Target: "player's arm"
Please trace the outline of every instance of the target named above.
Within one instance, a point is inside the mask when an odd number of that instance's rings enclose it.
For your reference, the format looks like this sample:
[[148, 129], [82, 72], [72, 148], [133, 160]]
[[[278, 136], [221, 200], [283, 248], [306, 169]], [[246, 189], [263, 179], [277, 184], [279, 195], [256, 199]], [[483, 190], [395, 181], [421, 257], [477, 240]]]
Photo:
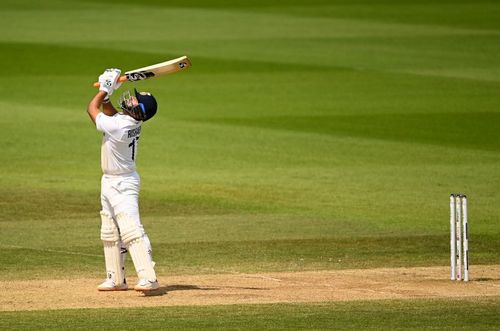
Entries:
[[105, 97], [107, 97], [107, 93], [103, 91], [99, 91], [93, 98], [90, 102], [87, 108], [87, 112], [91, 119], [94, 124], [95, 124], [97, 115], [100, 113], [100, 109], [102, 104]]
[[102, 104], [102, 111], [105, 115], [110, 116], [112, 116], [117, 113], [117, 111], [112, 104], [109, 99], [110, 98], [104, 98]]

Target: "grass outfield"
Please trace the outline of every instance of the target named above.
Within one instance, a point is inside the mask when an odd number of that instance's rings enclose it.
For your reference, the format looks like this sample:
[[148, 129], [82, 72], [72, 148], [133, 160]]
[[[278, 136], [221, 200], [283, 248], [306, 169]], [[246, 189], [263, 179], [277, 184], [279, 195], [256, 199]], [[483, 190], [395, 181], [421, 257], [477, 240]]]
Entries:
[[[190, 0], [170, 5], [158, 0], [75, 1], [49, 0], [41, 2], [5, 0], [0, 3], [1, 36], [0, 106], [2, 138], [0, 170], [0, 280], [104, 276], [99, 229], [100, 136], [92, 126], [84, 109], [95, 92], [90, 86], [103, 69], [112, 66], [127, 70], [188, 54], [194, 65], [187, 72], [123, 86], [152, 91], [161, 105], [154, 120], [144, 125], [137, 166], [142, 180], [141, 217], [152, 241], [158, 272], [164, 275], [445, 265], [449, 263], [448, 195], [452, 192], [467, 192], [469, 200], [471, 264], [500, 264], [500, 132], [497, 128], [500, 117], [500, 4], [489, 1], [358, 1], [288, 0], [273, 4], [267, 1], [212, 1]], [[279, 314], [279, 310], [294, 311], [294, 305], [276, 308], [277, 327], [294, 323], [293, 313]], [[300, 305], [312, 314], [329, 314], [341, 305]], [[485, 325], [493, 320], [481, 303], [467, 302]], [[383, 311], [392, 316], [404, 303], [383, 304], [366, 319]], [[250, 313], [241, 325], [262, 325]], [[157, 314], [182, 314], [182, 309], [164, 308]], [[437, 306], [451, 319], [456, 314], [438, 301]], [[422, 327], [428, 326], [430, 313], [422, 312]], [[33, 316], [37, 313], [10, 313], [1, 316]], [[386, 326], [387, 320], [377, 319], [373, 328]], [[215, 307], [206, 314], [216, 315], [225, 309]], [[62, 318], [81, 311], [57, 312]], [[345, 319], [361, 323], [351, 312]]]
[[3, 329], [10, 328], [18, 330], [41, 329], [77, 330], [100, 329], [110, 325], [121, 330], [151, 329], [198, 330], [202, 329], [223, 330], [294, 330], [305, 329], [324, 330], [328, 329], [343, 330], [437, 330], [495, 330], [500, 322], [500, 305], [498, 300], [486, 300], [431, 300], [360, 302], [342, 303], [261, 305], [237, 305], [223, 306], [126, 309], [104, 309], [66, 310], [35, 312], [22, 312], [16, 313], [0, 312], [0, 325]]

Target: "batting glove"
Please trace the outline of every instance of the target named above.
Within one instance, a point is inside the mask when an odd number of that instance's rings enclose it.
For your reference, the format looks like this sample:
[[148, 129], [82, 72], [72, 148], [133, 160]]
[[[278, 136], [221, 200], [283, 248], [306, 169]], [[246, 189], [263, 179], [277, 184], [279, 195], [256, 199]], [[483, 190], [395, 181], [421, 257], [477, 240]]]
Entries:
[[113, 68], [111, 69], [106, 69], [103, 74], [99, 76], [99, 81], [100, 85], [99, 90], [102, 91], [106, 92], [108, 96], [112, 94], [117, 87], [116, 88], [117, 84], [118, 83], [118, 88], [121, 83], [119, 83], [117, 81], [121, 73], [121, 70]]
[[[117, 77], [117, 79], [113, 87], [113, 92], [119, 88], [122, 84], [122, 82], [119, 82]], [[118, 72], [118, 77], [120, 77], [121, 71], [122, 70], [115, 68], [110, 69], [116, 72]]]

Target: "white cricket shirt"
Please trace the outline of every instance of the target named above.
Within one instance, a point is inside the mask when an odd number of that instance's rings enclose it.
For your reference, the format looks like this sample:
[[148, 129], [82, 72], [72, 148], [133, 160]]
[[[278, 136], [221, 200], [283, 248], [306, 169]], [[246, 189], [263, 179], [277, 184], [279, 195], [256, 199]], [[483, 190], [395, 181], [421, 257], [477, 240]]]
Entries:
[[136, 166], [135, 161], [137, 157], [138, 147], [138, 142], [140, 137], [142, 121], [137, 121], [130, 116], [119, 113], [112, 116], [108, 116], [101, 112], [96, 116], [96, 127], [98, 131], [103, 132], [103, 136], [101, 148], [101, 165], [103, 173], [109, 175], [113, 175], [130, 174], [136, 170]]

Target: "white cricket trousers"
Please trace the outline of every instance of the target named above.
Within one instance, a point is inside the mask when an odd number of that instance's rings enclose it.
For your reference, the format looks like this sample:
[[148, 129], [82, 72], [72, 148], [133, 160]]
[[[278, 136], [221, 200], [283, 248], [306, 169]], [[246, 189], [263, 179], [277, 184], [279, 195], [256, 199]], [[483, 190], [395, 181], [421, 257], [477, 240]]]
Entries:
[[150, 251], [151, 249], [151, 244], [149, 239], [145, 232], [140, 220], [138, 201], [140, 188], [140, 178], [137, 172], [124, 175], [103, 175], [101, 181], [101, 200], [102, 210], [110, 215], [116, 221], [116, 215], [122, 213], [126, 213], [136, 222], [137, 226], [141, 228], [143, 233], [143, 237]]
[[[101, 181], [101, 200], [102, 210], [107, 213], [113, 218], [115, 225], [119, 228], [118, 224], [116, 221], [116, 215], [123, 213], [128, 214], [130, 218], [134, 220], [142, 233], [142, 237], [147, 247], [149, 256], [152, 258], [152, 250], [151, 243], [141, 223], [141, 219], [139, 215], [139, 192], [141, 188], [141, 180], [138, 173], [134, 171], [133, 173], [124, 175], [103, 175]], [[122, 249], [122, 253], [127, 248], [120, 239], [120, 246]], [[125, 256], [123, 255], [122, 265], [124, 262]]]
[[114, 218], [119, 214], [124, 212], [134, 219], [140, 224], [139, 208], [138, 203], [140, 188], [140, 178], [136, 171], [132, 173], [123, 175], [103, 175], [101, 181], [101, 200], [102, 210], [106, 212]]

